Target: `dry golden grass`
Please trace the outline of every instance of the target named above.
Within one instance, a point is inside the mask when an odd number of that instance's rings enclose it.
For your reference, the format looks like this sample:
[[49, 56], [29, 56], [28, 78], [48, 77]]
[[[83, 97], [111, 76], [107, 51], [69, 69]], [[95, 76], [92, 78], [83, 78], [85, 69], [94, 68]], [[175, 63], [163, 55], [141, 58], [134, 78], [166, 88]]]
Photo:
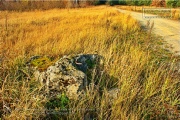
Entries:
[[[5, 16], [0, 20], [1, 26], [1, 36], [1, 40], [3, 48], [3, 51], [13, 51], [14, 53], [11, 52], [12, 56], [35, 54], [66, 54], [70, 51], [73, 52], [77, 51], [82, 52], [92, 52], [92, 47], [95, 51], [99, 50], [103, 41], [102, 40], [108, 39], [109, 35], [117, 31], [113, 30], [122, 26], [122, 31], [118, 32], [124, 32], [129, 30], [134, 31], [138, 28], [136, 24], [136, 21], [131, 19], [127, 21], [128, 16], [126, 15], [117, 16], [121, 13], [112, 12], [102, 6], [102, 10], [94, 8], [87, 9], [61, 10], [56, 9], [43, 12], [44, 11], [18, 13], [14, 12], [4, 12], [0, 14]], [[6, 19], [7, 15], [7, 23], [5, 23]], [[88, 46], [95, 44], [97, 44], [93, 46]], [[133, 29], [129, 29], [133, 27], [134, 25]], [[121, 24], [118, 23], [121, 22]]]
[[[55, 9], [46, 11], [24, 12], [10, 12], [6, 11], [0, 13], [1, 18], [0, 19], [0, 57], [1, 61], [0, 68], [0, 81], [1, 91], [0, 108], [0, 114], [3, 119], [37, 119], [48, 118], [44, 111], [45, 111], [45, 103], [49, 101], [49, 99], [41, 95], [41, 87], [32, 74], [25, 66], [25, 63], [28, 58], [33, 55], [47, 55], [56, 57], [69, 54], [86, 53], [93, 53], [96, 51], [105, 58], [104, 66], [101, 66], [101, 72], [93, 73], [96, 77], [92, 77], [92, 81], [95, 81], [96, 85], [91, 85], [87, 90], [85, 95], [77, 101], [70, 101], [69, 108], [74, 111], [73, 113], [63, 117], [70, 119], [83, 119], [87, 111], [81, 110], [85, 108], [97, 108], [97, 111], [94, 111], [93, 115], [100, 119], [118, 119], [125, 120], [130, 119], [134, 120], [144, 119], [148, 120], [153, 119], [178, 119], [179, 92], [180, 94], [179, 80], [180, 74], [176, 66], [179, 58], [160, 47], [162, 42], [161, 38], [155, 36], [140, 29], [139, 23], [128, 15], [120, 13], [110, 7], [100, 6], [102, 7], [98, 7], [75, 9]], [[118, 99], [112, 102], [113, 104], [111, 108], [109, 106], [109, 100], [107, 94], [107, 90], [116, 87], [120, 89]], [[52, 119], [62, 119], [62, 116], [52, 115]]]

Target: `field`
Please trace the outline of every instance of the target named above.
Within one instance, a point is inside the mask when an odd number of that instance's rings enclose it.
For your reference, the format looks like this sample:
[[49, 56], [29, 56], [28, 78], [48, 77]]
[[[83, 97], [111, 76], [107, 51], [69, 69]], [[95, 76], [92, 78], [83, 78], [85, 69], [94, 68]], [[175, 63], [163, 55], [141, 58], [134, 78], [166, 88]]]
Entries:
[[[68, 107], [76, 111], [72, 114], [51, 116], [51, 119], [84, 119], [84, 115], [88, 112], [81, 109], [87, 108], [92, 109], [97, 107], [97, 111], [92, 111], [93, 116], [98, 119], [125, 120], [137, 120], [142, 119], [146, 120], [157, 119], [179, 119], [180, 93], [180, 72], [178, 67], [179, 57], [162, 48], [161, 45], [165, 44], [161, 38], [151, 33], [153, 25], [147, 25], [148, 31], [142, 29], [138, 22], [128, 15], [120, 13], [113, 8], [104, 6], [95, 7], [72, 9], [54, 9], [43, 11], [20, 12], [6, 11], [0, 12], [0, 84], [1, 88], [0, 93], [0, 115], [2, 119], [47, 119], [49, 116], [44, 112], [46, 108], [45, 105], [50, 99], [41, 95], [40, 91], [41, 87], [32, 74], [27, 68], [25, 64], [30, 57], [34, 55], [51, 56], [58, 58], [64, 55], [83, 53], [97, 53], [106, 59], [102, 68], [102, 74], [98, 73], [93, 73], [100, 77], [92, 80], [99, 85], [92, 84], [92, 86], [86, 89], [86, 93], [83, 97], [73, 101], [69, 101]], [[112, 101], [112, 106], [110, 107], [107, 96], [107, 91], [116, 87], [120, 89], [118, 99]]]
[[[143, 9], [170, 9], [171, 13], [170, 14], [166, 12], [160, 14], [159, 16], [164, 17], [171, 16], [171, 19], [176, 20], [180, 20], [180, 9], [178, 8], [166, 8], [162, 7], [148, 6], [117, 6], [117, 8], [119, 8], [127, 10], [139, 12], [143, 12]], [[148, 14], [157, 14], [152, 12], [151, 12]]]

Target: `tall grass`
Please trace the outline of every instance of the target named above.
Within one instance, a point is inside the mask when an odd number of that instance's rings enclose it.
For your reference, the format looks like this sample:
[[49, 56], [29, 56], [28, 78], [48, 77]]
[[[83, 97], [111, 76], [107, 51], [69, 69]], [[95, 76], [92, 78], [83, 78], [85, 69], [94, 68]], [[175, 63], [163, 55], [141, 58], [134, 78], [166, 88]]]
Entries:
[[[0, 57], [1, 61], [0, 68], [0, 84], [1, 88], [0, 109], [2, 119], [40, 119], [44, 118], [69, 119], [86, 119], [91, 117], [95, 117], [99, 119], [117, 119], [124, 120], [131, 119], [136, 120], [143, 119], [147, 120], [154, 119], [178, 119], [179, 115], [179, 103], [180, 84], [179, 82], [180, 72], [178, 66], [179, 57], [172, 54], [165, 50], [161, 46], [163, 42], [161, 38], [154, 35], [141, 29], [137, 21], [132, 18], [128, 15], [117, 12], [113, 8], [100, 6], [100, 7], [73, 9], [55, 9], [46, 11], [26, 12], [19, 13], [6, 11], [0, 13], [1, 17], [0, 22], [1, 31], [0, 38]], [[87, 89], [85, 94], [77, 100], [71, 100], [68, 105], [70, 112], [66, 115], [61, 115], [49, 116], [45, 114], [46, 109], [45, 104], [50, 100], [42, 94], [41, 85], [35, 79], [31, 70], [28, 69], [25, 64], [28, 58], [33, 55], [40, 55], [53, 56], [57, 58], [65, 55], [83, 53], [94, 53], [96, 51], [105, 58], [104, 65], [92, 71], [91, 84]], [[108, 90], [118, 87], [119, 91], [117, 99], [110, 101]]]

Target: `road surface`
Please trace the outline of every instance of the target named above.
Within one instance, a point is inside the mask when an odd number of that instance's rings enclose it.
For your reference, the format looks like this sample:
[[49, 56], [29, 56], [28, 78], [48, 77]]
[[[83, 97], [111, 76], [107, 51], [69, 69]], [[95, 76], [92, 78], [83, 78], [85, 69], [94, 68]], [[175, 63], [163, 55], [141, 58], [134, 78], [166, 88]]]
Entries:
[[[133, 18], [137, 19], [142, 25], [142, 26], [146, 26], [148, 20], [150, 20], [150, 22], [154, 22], [153, 33], [154, 33], [163, 37], [166, 42], [171, 46], [172, 46], [172, 47], [171, 51], [173, 52], [177, 52], [178, 55], [180, 55], [180, 21], [176, 21], [168, 19], [162, 18], [143, 18], [142, 13], [141, 13], [130, 11], [119, 9], [116, 8], [119, 12], [126, 13], [130, 14]], [[151, 16], [150, 14], [149, 16]], [[147, 14], [146, 15], [147, 17]]]

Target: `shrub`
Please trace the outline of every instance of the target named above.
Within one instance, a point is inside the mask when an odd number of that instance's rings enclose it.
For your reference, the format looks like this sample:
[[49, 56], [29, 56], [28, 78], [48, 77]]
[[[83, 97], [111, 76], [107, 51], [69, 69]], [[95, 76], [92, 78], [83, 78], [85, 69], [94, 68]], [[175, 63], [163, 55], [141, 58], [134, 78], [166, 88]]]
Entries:
[[166, 4], [165, 0], [153, 0], [151, 5], [153, 6], [160, 7], [165, 7], [166, 5]]
[[178, 7], [180, 5], [178, 5], [180, 2], [180, 1], [176, 0], [166, 0], [166, 5], [169, 7]]
[[177, 2], [177, 7], [180, 7], [180, 1]]

